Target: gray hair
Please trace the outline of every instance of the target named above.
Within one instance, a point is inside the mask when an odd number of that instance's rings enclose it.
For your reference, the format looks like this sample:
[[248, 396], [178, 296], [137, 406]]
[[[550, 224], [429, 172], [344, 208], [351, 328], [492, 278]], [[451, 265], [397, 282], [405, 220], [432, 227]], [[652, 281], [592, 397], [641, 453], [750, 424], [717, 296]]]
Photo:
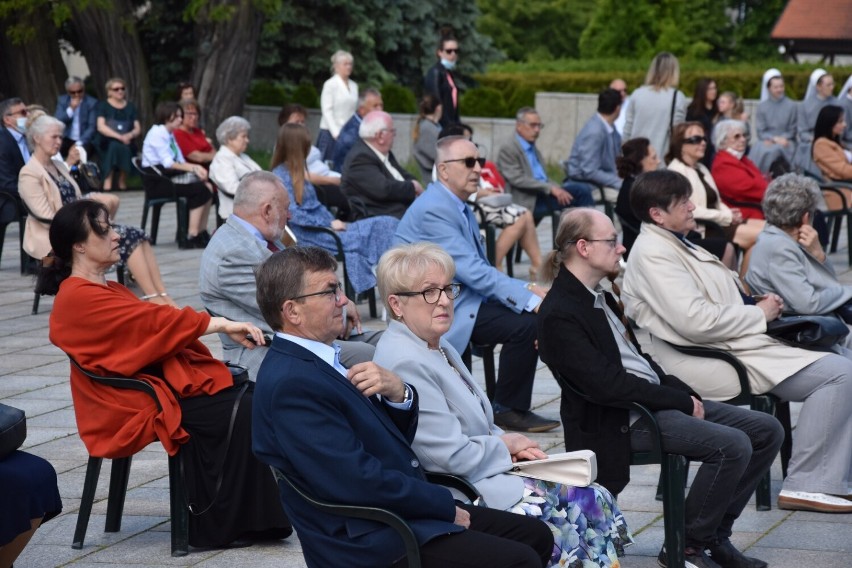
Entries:
[[519, 109], [516, 114], [516, 121], [520, 122], [524, 122], [524, 117], [529, 114], [538, 114], [538, 111], [533, 107], [526, 106]]
[[27, 142], [30, 148], [35, 148], [36, 137], [40, 138], [49, 130], [54, 127], [58, 127], [61, 133], [63, 133], [65, 129], [65, 125], [63, 122], [48, 114], [45, 114], [35, 119], [28, 128], [26, 134]]
[[364, 105], [368, 96], [374, 96], [380, 98], [382, 97], [381, 92], [374, 88], [370, 87], [363, 90], [359, 92], [358, 103], [359, 108]]
[[235, 213], [241, 217], [247, 217], [256, 214], [265, 201], [271, 197], [275, 197], [287, 191], [278, 177], [270, 172], [264, 171], [255, 171], [247, 174], [241, 179], [235, 193], [233, 208]]
[[725, 141], [731, 133], [738, 132], [745, 133], [745, 123], [739, 120], [730, 119], [726, 119], [717, 123], [713, 129], [713, 142], [718, 152], [727, 148]]
[[436, 244], [429, 242], [420, 242], [409, 244], [399, 245], [386, 251], [381, 257], [377, 267], [377, 281], [380, 295], [389, 314], [394, 314], [388, 300], [389, 295], [407, 291], [415, 291], [422, 288], [422, 282], [426, 272], [430, 267], [437, 267], [447, 277], [452, 278], [455, 274], [455, 265], [451, 256]]
[[472, 144], [468, 137], [461, 135], [452, 135], [450, 136], [446, 136], [438, 140], [436, 146], [436, 164], [439, 164], [443, 162], [447, 159], [447, 155], [451, 146], [460, 141], [470, 142]]
[[21, 98], [16, 97], [3, 100], [0, 104], [0, 119], [6, 116], [11, 108], [12, 107], [20, 104], [24, 104], [24, 102]]
[[793, 173], [787, 173], [773, 180], [768, 186], [761, 204], [766, 221], [771, 224], [783, 229], [801, 226], [803, 213], [808, 212], [812, 221], [816, 210], [820, 191], [818, 184], [813, 178]]
[[376, 110], [370, 112], [363, 117], [359, 130], [359, 137], [363, 139], [372, 139], [377, 137], [381, 131], [392, 127], [392, 118], [387, 112]]
[[354, 62], [354, 59], [351, 53], [344, 50], [338, 50], [332, 55], [330, 59], [332, 64], [330, 69], [333, 75], [334, 71], [334, 66], [338, 63], [342, 61], [347, 60]]
[[305, 279], [309, 273], [329, 271], [333, 272], [337, 271], [337, 263], [330, 253], [318, 247], [297, 247], [287, 248], [272, 255], [257, 268], [256, 275], [256, 300], [263, 317], [273, 330], [279, 331], [284, 329], [281, 306], [287, 301], [301, 295]]
[[76, 76], [69, 76], [66, 80], [64, 84], [65, 88], [67, 89], [72, 86], [76, 84], [84, 85], [84, 82], [80, 77]]
[[244, 132], [248, 133], [251, 129], [251, 124], [245, 118], [238, 116], [232, 116], [225, 119], [216, 129], [216, 138], [220, 145], [225, 145], [230, 141], [235, 139], [240, 133]]

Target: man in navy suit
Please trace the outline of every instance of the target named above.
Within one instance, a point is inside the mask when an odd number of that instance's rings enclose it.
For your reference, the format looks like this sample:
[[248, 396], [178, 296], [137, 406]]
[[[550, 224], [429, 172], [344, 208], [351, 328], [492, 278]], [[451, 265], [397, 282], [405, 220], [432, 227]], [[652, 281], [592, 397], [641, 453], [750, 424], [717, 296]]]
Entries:
[[530, 410], [533, 385], [538, 356], [536, 350], [537, 324], [536, 311], [547, 290], [534, 283], [514, 279], [497, 270], [488, 262], [480, 238], [479, 227], [466, 201], [477, 189], [484, 159], [479, 158], [477, 147], [464, 136], [449, 136], [438, 140], [436, 167], [438, 180], [429, 185], [425, 193], [411, 205], [397, 228], [396, 241], [407, 243], [427, 241], [438, 244], [452, 256], [456, 266], [456, 280], [462, 284], [461, 294], [455, 301], [455, 318], [446, 338], [462, 354], [470, 341], [480, 344], [502, 344], [494, 404], [495, 424], [505, 429], [533, 432], [547, 431], [558, 426], [559, 422], [536, 415]]
[[24, 134], [24, 126], [27, 114], [26, 106], [20, 98], [11, 98], [0, 102], [0, 115], [3, 121], [3, 125], [0, 129], [0, 191], [18, 196], [18, 175], [20, 170], [29, 159], [30, 155]]
[[[258, 459], [281, 470], [305, 492], [325, 501], [386, 508], [403, 518], [412, 529], [420, 545], [423, 566], [545, 566], [552, 547], [552, 536], [544, 523], [520, 515], [468, 505], [457, 505], [448, 489], [428, 482], [410, 443], [416, 431], [418, 412], [416, 392], [396, 375], [370, 362], [344, 368], [339, 362], [339, 347], [334, 343], [348, 300], [340, 289], [335, 260], [325, 251], [315, 247], [294, 247], [271, 255], [257, 272], [257, 299], [263, 315], [276, 334], [258, 377], [253, 410], [253, 449]], [[376, 567], [405, 563], [402, 542], [393, 530], [379, 523], [329, 514], [316, 509], [285, 484], [280, 484], [284, 507], [298, 532], [308, 566]]]
[[97, 99], [85, 94], [84, 82], [79, 77], [71, 76], [66, 80], [65, 85], [66, 94], [59, 96], [54, 116], [66, 125], [63, 140], [62, 150], [63, 156], [73, 144], [81, 144], [90, 157], [93, 150], [92, 140], [96, 132], [96, 124], [97, 114], [96, 109]]
[[621, 137], [614, 125], [620, 113], [623, 96], [617, 90], [609, 88], [599, 93], [597, 112], [582, 128], [573, 145], [567, 165], [567, 173], [571, 180], [587, 182], [604, 188], [607, 201], [615, 202], [623, 181], [617, 174], [616, 159], [621, 152]]
[[347, 155], [359, 137], [358, 132], [363, 118], [369, 113], [375, 110], [383, 110], [383, 100], [380, 92], [373, 88], [367, 88], [360, 92], [358, 100], [358, 107], [352, 117], [346, 122], [341, 130], [335, 143], [333, 158], [333, 169], [338, 172], [342, 172]]

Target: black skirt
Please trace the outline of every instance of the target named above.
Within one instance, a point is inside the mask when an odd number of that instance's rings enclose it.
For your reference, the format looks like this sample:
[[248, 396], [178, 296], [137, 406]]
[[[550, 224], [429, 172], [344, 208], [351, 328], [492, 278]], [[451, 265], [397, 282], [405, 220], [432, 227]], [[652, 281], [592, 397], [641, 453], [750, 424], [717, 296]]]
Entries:
[[[181, 447], [179, 456], [183, 463], [187, 501], [192, 505], [189, 517], [189, 544], [198, 547], [224, 546], [237, 539], [283, 539], [293, 531], [282, 507], [277, 485], [269, 467], [258, 461], [252, 453], [251, 430], [252, 400], [254, 383], [250, 383], [248, 389], [242, 397], [227, 453], [225, 445], [232, 409], [240, 387], [235, 387], [213, 395], [181, 399], [182, 425], [190, 434], [190, 441]], [[220, 470], [224, 472], [220, 488], [217, 495], [216, 486]]]

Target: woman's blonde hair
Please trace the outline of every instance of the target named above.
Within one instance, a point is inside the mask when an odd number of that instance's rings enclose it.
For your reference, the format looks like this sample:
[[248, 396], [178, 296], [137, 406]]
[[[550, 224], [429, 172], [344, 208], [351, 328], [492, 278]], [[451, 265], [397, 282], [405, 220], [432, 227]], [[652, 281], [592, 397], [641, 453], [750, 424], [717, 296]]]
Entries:
[[427, 269], [434, 266], [441, 270], [449, 279], [455, 275], [455, 265], [451, 256], [439, 246], [433, 243], [425, 242], [399, 245], [386, 251], [382, 256], [377, 267], [377, 282], [381, 298], [389, 314], [394, 314], [388, 300], [389, 295], [405, 291], [415, 291], [413, 287], [423, 278]]
[[300, 206], [303, 200], [304, 188], [306, 176], [306, 162], [311, 146], [310, 134], [305, 126], [293, 123], [285, 123], [279, 129], [277, 141], [270, 167], [271, 170], [282, 164], [289, 172], [291, 177], [295, 199]]
[[673, 87], [677, 87], [679, 83], [679, 63], [677, 57], [671, 53], [667, 52], [661, 52], [654, 57], [649, 67], [645, 80], [645, 84], [657, 90]]

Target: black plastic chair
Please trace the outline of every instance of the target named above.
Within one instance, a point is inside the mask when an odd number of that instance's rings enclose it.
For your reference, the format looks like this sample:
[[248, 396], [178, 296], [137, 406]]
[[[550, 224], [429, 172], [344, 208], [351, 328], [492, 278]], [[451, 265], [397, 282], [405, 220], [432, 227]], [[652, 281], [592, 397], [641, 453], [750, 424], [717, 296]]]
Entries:
[[[789, 402], [781, 400], [769, 393], [761, 394], [752, 394], [747, 371], [741, 362], [729, 352], [714, 348], [693, 346], [681, 346], [656, 338], [682, 354], [695, 357], [716, 359], [723, 361], [732, 367], [736, 373], [739, 383], [740, 391], [738, 395], [733, 398], [723, 401], [728, 404], [743, 406], [748, 405], [752, 410], [761, 412], [775, 416], [781, 423], [785, 433], [785, 439], [780, 450], [782, 470], [782, 475], [786, 477], [788, 464], [791, 456], [792, 448], [792, 432]], [[760, 481], [755, 491], [757, 511], [766, 511], [771, 510], [771, 475], [768, 470], [766, 474]]]
[[496, 370], [494, 360], [494, 355], [495, 345], [469, 343], [468, 347], [461, 356], [463, 362], [471, 373], [473, 372], [472, 365], [472, 355], [476, 355], [482, 358], [483, 362], [486, 393], [488, 399], [493, 402], [496, 389]]
[[[185, 490], [180, 473], [179, 453], [168, 458], [170, 496], [171, 533], [171, 556], [176, 557], [186, 556], [188, 552], [189, 511], [186, 505]], [[105, 532], [120, 532], [121, 523], [130, 471], [132, 456], [112, 459], [105, 528]], [[79, 512], [72, 544], [73, 549], [82, 549], [87, 529], [103, 458], [90, 455], [88, 462]], [[96, 375], [82, 368], [70, 355], [71, 364], [93, 381], [105, 387], [138, 390], [150, 396], [155, 402], [160, 411], [162, 408], [155, 391], [149, 383], [138, 379], [126, 377], [104, 377]]]
[[174, 183], [155, 166], [148, 168], [142, 168], [139, 157], [133, 157], [132, 162], [134, 167], [140, 174], [145, 194], [141, 227], [145, 231], [149, 212], [152, 208], [151, 227], [150, 236], [152, 245], [156, 245], [161, 210], [163, 206], [169, 203], [175, 203], [177, 211], [177, 225], [176, 240], [181, 246], [187, 241], [188, 221], [188, 208], [187, 199], [176, 194]]
[[[19, 235], [22, 243], [24, 228], [25, 216], [21, 213], [19, 205], [19, 198], [12, 194], [5, 192], [0, 192], [0, 256], [2, 256], [2, 250], [5, 239], [5, 235], [8, 225], [16, 221], [19, 223]], [[24, 259], [22, 256], [21, 269], [23, 275], [25, 270]]]
[[337, 250], [334, 256], [337, 261], [343, 267], [344, 283], [344, 292], [346, 296], [357, 303], [362, 298], [366, 297], [368, 304], [371, 318], [377, 318], [377, 313], [376, 290], [372, 288], [360, 294], [356, 294], [349, 279], [344, 252], [343, 244], [337, 232], [330, 228], [324, 227], [301, 226], [301, 229], [311, 232], [329, 234], [334, 240]]
[[[683, 568], [685, 564], [685, 488], [688, 462], [684, 456], [665, 452], [662, 448], [662, 437], [653, 413], [646, 407], [638, 403], [632, 402], [622, 405], [612, 405], [636, 411], [644, 418], [652, 431], [653, 448], [646, 452], [631, 452], [630, 465], [638, 465], [661, 464], [660, 474], [663, 502], [665, 544], [669, 568]], [[563, 390], [592, 403], [598, 404], [576, 388], [557, 372], [550, 369]]]

